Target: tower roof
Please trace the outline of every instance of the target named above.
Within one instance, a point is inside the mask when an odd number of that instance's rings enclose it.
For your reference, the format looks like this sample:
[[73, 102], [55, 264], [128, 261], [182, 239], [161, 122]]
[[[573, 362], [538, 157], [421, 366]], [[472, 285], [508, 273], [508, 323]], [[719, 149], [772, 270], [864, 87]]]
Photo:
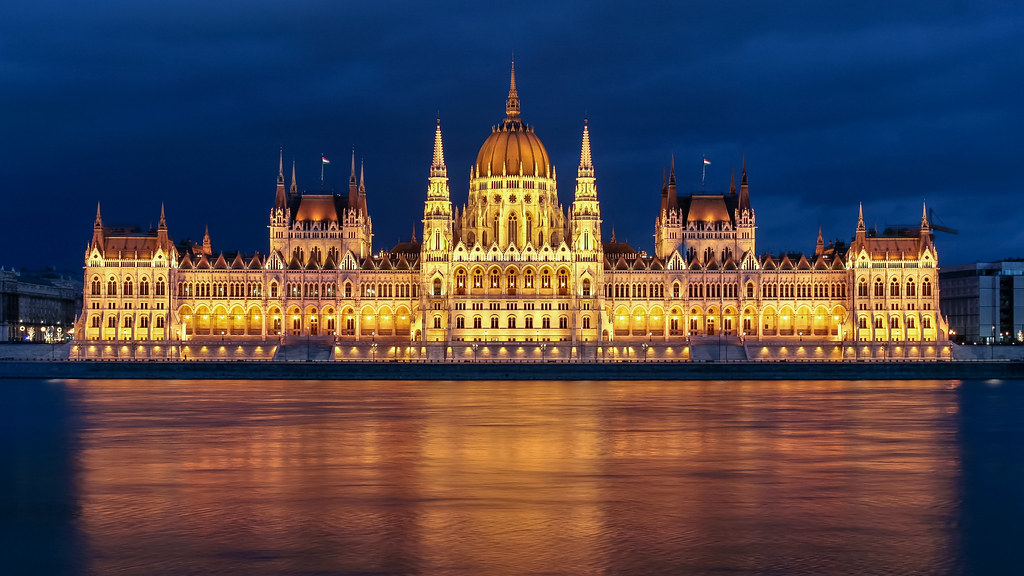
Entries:
[[509, 96], [506, 105], [506, 117], [501, 125], [494, 128], [491, 134], [484, 142], [477, 156], [476, 171], [479, 176], [508, 174], [526, 176], [553, 177], [549, 156], [545, 148], [532, 129], [522, 122], [520, 116], [520, 105], [517, 91], [513, 64], [510, 82]]

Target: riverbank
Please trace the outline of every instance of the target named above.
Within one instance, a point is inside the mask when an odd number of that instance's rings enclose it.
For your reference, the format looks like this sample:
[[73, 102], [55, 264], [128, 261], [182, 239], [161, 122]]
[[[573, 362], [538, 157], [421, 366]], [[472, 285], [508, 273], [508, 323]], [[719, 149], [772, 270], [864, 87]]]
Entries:
[[881, 380], [984, 379], [1024, 379], [1024, 361], [930, 362], [734, 362], [706, 363], [644, 362], [584, 363], [550, 363], [336, 362], [183, 362], [179, 361], [149, 362], [57, 361], [40, 360], [36, 361], [0, 361], [0, 378], [122, 379], [353, 380], [806, 380]]

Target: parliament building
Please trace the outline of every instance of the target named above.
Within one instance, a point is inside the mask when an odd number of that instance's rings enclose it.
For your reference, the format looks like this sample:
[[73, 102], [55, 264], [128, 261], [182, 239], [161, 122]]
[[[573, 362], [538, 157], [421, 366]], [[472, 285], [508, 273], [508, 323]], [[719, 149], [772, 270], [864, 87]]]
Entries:
[[77, 321], [72, 357], [114, 359], [440, 360], [455, 361], [629, 361], [949, 359], [946, 324], [939, 311], [937, 252], [926, 214], [917, 229], [882, 235], [868, 232], [862, 213], [851, 219], [852, 242], [824, 244], [819, 230], [814, 254], [757, 254], [757, 221], [744, 164], [738, 188], [733, 181], [727, 193], [677, 193], [674, 168], [662, 184], [659, 211], [654, 216], [654, 254], [605, 236], [588, 126], [584, 123], [572, 202], [566, 210], [559, 197], [555, 167], [536, 132], [522, 120], [513, 67], [504, 118], [483, 142], [471, 171], [467, 201], [459, 207], [451, 198], [440, 121], [436, 127], [420, 237], [375, 252], [370, 200], [353, 158], [347, 193], [298, 191], [293, 164], [288, 186], [282, 159], [269, 218], [269, 248], [266, 254], [214, 251], [208, 232], [201, 244], [174, 243], [162, 210], [156, 230], [104, 227], [99, 207], [85, 258], [83, 310]]

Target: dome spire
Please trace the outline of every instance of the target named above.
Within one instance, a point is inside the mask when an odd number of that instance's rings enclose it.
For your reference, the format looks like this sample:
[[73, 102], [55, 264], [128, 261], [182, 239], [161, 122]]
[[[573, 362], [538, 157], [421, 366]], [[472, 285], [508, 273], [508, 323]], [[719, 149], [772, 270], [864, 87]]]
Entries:
[[581, 158], [578, 173], [579, 178], [587, 176], [593, 177], [594, 173], [594, 169], [592, 161], [591, 148], [588, 125], [588, 120], [584, 119], [584, 128], [582, 137], [581, 154]]
[[440, 119], [438, 116], [436, 125], [433, 158], [433, 162], [431, 168], [431, 177], [447, 177], [447, 172], [443, 152], [442, 133], [440, 123]]
[[519, 120], [520, 112], [520, 104], [517, 92], [515, 75], [514, 60], [513, 60], [511, 65], [510, 86], [506, 108], [507, 119], [512, 120]]
[[293, 159], [291, 178], [291, 183], [290, 192], [293, 196], [298, 194], [296, 174], [295, 162]]

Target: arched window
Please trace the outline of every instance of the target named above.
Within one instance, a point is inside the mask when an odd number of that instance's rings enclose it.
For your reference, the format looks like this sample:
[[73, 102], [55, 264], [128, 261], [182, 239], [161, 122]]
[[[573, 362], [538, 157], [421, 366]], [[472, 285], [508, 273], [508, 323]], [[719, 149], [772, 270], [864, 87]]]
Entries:
[[473, 272], [473, 288], [476, 289], [482, 288], [483, 284], [483, 272], [478, 269]]
[[895, 316], [894, 316], [890, 318], [890, 328], [893, 329], [898, 329], [900, 326], [899, 318]]
[[543, 270], [541, 276], [541, 288], [547, 289], [551, 287], [551, 273], [547, 270]]
[[863, 329], [867, 329], [867, 318], [863, 316], [859, 318], [858, 323], [858, 328]]
[[490, 272], [490, 288], [500, 288], [500, 275], [499, 270], [495, 269]]
[[464, 316], [460, 316], [462, 315], [456, 317], [456, 328], [460, 329], [465, 328], [465, 320]]
[[108, 281], [107, 288], [107, 296], [113, 296], [117, 294], [117, 283], [115, 278], [111, 277]]
[[97, 296], [101, 295], [101, 283], [98, 277], [94, 277], [91, 282], [91, 295]]
[[473, 328], [476, 329], [481, 329], [482, 327], [482, 318], [476, 315], [473, 319]]
[[890, 284], [890, 297], [899, 297], [900, 293], [900, 288], [899, 283], [897, 279], [893, 278]]
[[466, 289], [467, 276], [464, 269], [459, 269], [456, 274], [456, 294], [466, 294]]
[[545, 329], [550, 329], [551, 327], [551, 322], [550, 317], [546, 316], [542, 318], [542, 328]]
[[534, 287], [534, 271], [528, 268], [524, 274], [524, 288], [531, 289]]
[[884, 297], [884, 286], [881, 278], [877, 278], [874, 285], [874, 297]]
[[279, 290], [278, 285], [276, 282], [272, 282], [270, 286], [270, 297], [273, 298], [277, 298]]
[[558, 271], [558, 287], [559, 293], [564, 294], [568, 293], [568, 273], [565, 269]]
[[922, 282], [922, 296], [927, 297], [932, 297], [932, 286], [931, 282], [929, 278], [925, 278]]
[[140, 328], [149, 328], [149, 318], [145, 316], [144, 316], [140, 318], [139, 325]]
[[442, 296], [442, 282], [440, 278], [435, 278], [433, 281], [433, 296]]
[[514, 294], [516, 289], [516, 283], [517, 279], [516, 270], [510, 269], [507, 274], [507, 288], [509, 294]]
[[753, 282], [748, 282], [746, 286], [746, 297], [749, 298], [754, 298], [755, 294], [755, 286]]
[[508, 222], [508, 244], [517, 244], [518, 234], [518, 223], [516, 214], [513, 213], [509, 215]]
[[124, 318], [123, 327], [126, 328], [131, 328], [133, 325], [133, 318], [130, 316], [125, 316]]
[[515, 329], [516, 327], [516, 317], [514, 316], [509, 316], [507, 319], [507, 328], [511, 329]]
[[433, 327], [436, 329], [440, 329], [442, 326], [442, 320], [440, 316], [434, 316], [433, 321]]
[[591, 296], [591, 283], [590, 279], [585, 278], [582, 282], [582, 296], [587, 297]]
[[124, 281], [123, 288], [123, 295], [128, 296], [133, 295], [133, 285], [132, 280], [128, 279]]
[[563, 316], [559, 317], [559, 328], [562, 329], [567, 329], [568, 327], [568, 319], [566, 316]]
[[352, 283], [348, 281], [346, 281], [344, 287], [344, 294], [346, 298], [351, 298], [352, 296]]
[[907, 328], [909, 329], [913, 329], [917, 326], [915, 326], [915, 321], [914, 317], [908, 317], [907, 322]]
[[912, 278], [907, 280], [906, 287], [906, 297], [912, 297], [916, 296], [916, 288], [914, 280]]
[[874, 328], [877, 329], [882, 329], [883, 327], [883, 321], [882, 317], [875, 317], [874, 322]]
[[924, 316], [922, 319], [922, 327], [925, 329], [929, 329], [932, 327], [931, 324], [931, 318], [928, 316]]
[[525, 327], [526, 329], [530, 329], [534, 328], [533, 316], [527, 316], [525, 319]]
[[91, 327], [94, 328], [99, 328], [101, 323], [101, 320], [99, 315], [93, 315], [91, 318]]
[[499, 320], [497, 316], [492, 316], [490, 320], [490, 325], [491, 329], [497, 329], [499, 326]]
[[681, 295], [681, 288], [679, 282], [674, 282], [673, 285], [672, 290], [672, 294], [673, 298], [679, 298]]
[[156, 319], [156, 328], [160, 329], [164, 328], [164, 317], [160, 316], [159, 315]]
[[527, 214], [525, 218], [526, 222], [526, 242], [528, 243], [532, 241], [533, 229], [533, 222], [532, 215]]
[[156, 282], [155, 288], [155, 292], [156, 296], [162, 296], [166, 295], [166, 281], [162, 278], [158, 278]]
[[590, 317], [583, 317], [582, 322], [582, 328], [585, 329], [589, 329], [590, 327]]

